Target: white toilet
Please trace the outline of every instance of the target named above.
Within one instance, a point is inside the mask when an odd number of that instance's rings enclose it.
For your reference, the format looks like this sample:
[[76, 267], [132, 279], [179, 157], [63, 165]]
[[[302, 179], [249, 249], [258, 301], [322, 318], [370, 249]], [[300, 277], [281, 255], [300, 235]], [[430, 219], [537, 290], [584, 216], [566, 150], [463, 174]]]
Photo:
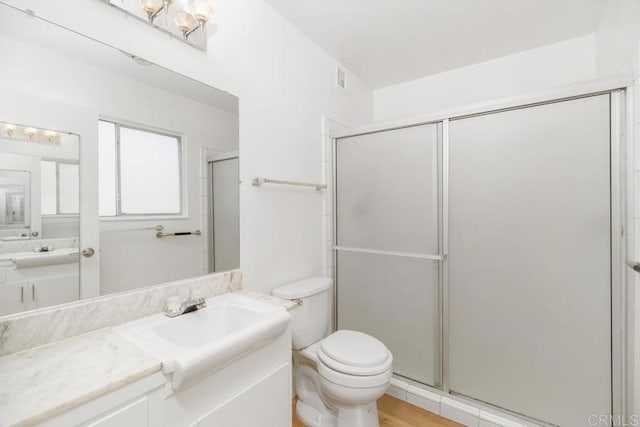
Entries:
[[388, 390], [392, 374], [392, 354], [380, 341], [364, 333], [346, 330], [337, 331], [325, 338], [330, 326], [332, 292], [332, 281], [326, 278], [316, 277], [285, 285], [274, 290], [273, 295], [279, 298], [296, 301], [300, 306], [292, 312], [293, 347], [294, 353], [294, 381], [298, 399], [296, 410], [298, 418], [310, 427], [379, 427], [376, 401]]

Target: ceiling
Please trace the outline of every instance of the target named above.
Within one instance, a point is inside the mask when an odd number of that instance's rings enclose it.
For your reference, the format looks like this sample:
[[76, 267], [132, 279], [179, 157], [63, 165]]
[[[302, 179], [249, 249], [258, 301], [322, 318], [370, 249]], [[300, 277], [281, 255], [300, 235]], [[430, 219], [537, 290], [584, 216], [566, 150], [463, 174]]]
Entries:
[[557, 42], [594, 32], [609, 0], [321, 0], [266, 0], [278, 11], [313, 40], [373, 88], [379, 88]]

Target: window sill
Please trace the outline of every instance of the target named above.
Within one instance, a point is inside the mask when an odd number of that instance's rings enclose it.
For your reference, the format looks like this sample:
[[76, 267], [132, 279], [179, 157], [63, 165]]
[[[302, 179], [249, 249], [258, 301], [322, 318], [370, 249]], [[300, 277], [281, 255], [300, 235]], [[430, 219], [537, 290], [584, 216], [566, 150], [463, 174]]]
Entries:
[[99, 222], [115, 222], [113, 223], [122, 222], [148, 222], [160, 220], [188, 220], [190, 219], [188, 215], [133, 215], [131, 216], [125, 216], [103, 217], [99, 217]]

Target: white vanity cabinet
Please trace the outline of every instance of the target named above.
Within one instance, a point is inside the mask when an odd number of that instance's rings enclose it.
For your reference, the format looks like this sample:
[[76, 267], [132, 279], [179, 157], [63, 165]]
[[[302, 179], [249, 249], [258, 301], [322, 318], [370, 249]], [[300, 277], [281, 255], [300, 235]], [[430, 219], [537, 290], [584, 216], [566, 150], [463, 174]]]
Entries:
[[95, 427], [265, 427], [283, 427], [291, 424], [291, 333], [289, 327], [286, 332], [271, 342], [236, 360], [178, 391], [172, 390], [170, 376], [158, 372], [80, 405], [66, 412], [44, 421], [41, 425], [51, 427], [88, 426]]
[[12, 267], [0, 267], [3, 271], [1, 275], [4, 279], [4, 283], [0, 283], [0, 316], [18, 312], [56, 305], [78, 300], [79, 296], [79, 278], [77, 262], [63, 265], [47, 266], [19, 269]]

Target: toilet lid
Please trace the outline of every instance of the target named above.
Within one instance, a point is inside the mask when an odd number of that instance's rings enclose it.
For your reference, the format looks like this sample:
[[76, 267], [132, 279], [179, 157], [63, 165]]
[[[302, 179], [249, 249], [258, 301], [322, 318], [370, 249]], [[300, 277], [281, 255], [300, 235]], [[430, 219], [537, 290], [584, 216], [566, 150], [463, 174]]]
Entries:
[[391, 369], [392, 361], [392, 356], [390, 352], [384, 345], [384, 344], [375, 338], [363, 333], [349, 330], [343, 330], [333, 333], [322, 341], [318, 353], [319, 359], [326, 365], [331, 368], [343, 373], [355, 375], [376, 375]]

